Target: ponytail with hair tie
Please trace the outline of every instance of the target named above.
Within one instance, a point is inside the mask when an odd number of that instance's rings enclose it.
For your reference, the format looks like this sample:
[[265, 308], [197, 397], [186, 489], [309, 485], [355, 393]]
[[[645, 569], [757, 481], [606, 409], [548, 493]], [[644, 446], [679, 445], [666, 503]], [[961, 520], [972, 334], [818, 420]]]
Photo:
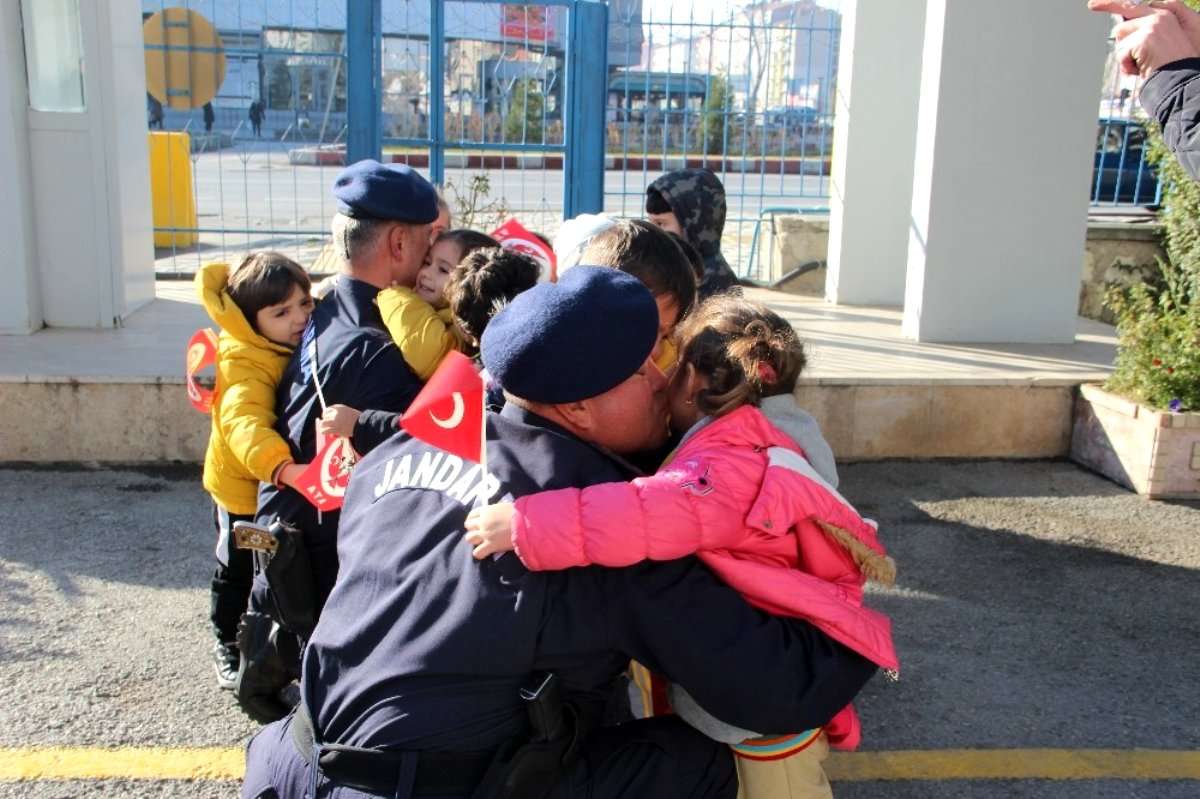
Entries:
[[708, 385], [695, 396], [695, 403], [705, 415], [718, 417], [744, 405], [758, 405], [764, 397], [791, 393], [795, 388], [797, 378], [805, 364], [804, 350], [791, 325], [768, 307], [739, 298], [719, 295], [706, 301], [682, 323], [679, 332], [681, 362], [692, 366], [707, 379]]

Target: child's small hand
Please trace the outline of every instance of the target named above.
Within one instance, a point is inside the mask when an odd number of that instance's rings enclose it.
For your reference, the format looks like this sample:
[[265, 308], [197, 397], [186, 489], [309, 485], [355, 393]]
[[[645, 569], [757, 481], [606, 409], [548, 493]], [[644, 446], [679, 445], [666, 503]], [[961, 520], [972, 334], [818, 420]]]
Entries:
[[467, 532], [463, 539], [473, 546], [472, 556], [476, 559], [481, 559], [492, 554], [513, 550], [513, 519], [515, 508], [512, 503], [499, 503], [472, 510], [468, 515], [465, 526]]
[[360, 415], [360, 411], [341, 404], [336, 404], [328, 407], [317, 422], [317, 432], [321, 435], [328, 434], [348, 438], [353, 436], [355, 426]]

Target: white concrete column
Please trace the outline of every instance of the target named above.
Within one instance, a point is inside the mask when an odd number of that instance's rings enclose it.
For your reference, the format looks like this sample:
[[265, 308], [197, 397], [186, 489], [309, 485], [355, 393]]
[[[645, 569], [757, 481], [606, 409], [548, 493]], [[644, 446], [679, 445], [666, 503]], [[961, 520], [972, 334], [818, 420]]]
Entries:
[[1079, 261], [1085, 243], [1087, 210], [1109, 18], [1088, 11], [1085, 3], [1036, 0], [1008, 0], [1004, 3], [928, 0], [912, 198], [903, 333], [922, 342], [1069, 342], [1075, 339], [1079, 285]]
[[925, 11], [924, 4], [907, 0], [850, 0], [843, 4], [831, 178], [828, 265], [825, 296], [829, 301], [842, 304], [899, 305], [903, 304], [917, 117]]
[[0, 260], [0, 333], [27, 333], [42, 327], [39, 289], [36, 271], [29, 162], [30, 154], [27, 130], [27, 101], [20, 11], [17, 2], [0, 3], [0, 188], [0, 242], [4, 242], [4, 255]]
[[[32, 194], [24, 200], [31, 205], [42, 313], [46, 325], [65, 327], [114, 327], [129, 313], [154, 298], [154, 271], [150, 203], [144, 66], [139, 5], [118, 0], [39, 0], [40, 5], [26, 4], [27, 17], [23, 22], [31, 78], [51, 87], [41, 95], [29, 89], [28, 132]], [[82, 46], [82, 104], [78, 103], [79, 77], [56, 79], [54, 62], [36, 70], [34, 47], [41, 47], [43, 60], [74, 45], [76, 29]], [[77, 17], [80, 25], [74, 30], [61, 21]], [[76, 102], [59, 102], [74, 95]]]

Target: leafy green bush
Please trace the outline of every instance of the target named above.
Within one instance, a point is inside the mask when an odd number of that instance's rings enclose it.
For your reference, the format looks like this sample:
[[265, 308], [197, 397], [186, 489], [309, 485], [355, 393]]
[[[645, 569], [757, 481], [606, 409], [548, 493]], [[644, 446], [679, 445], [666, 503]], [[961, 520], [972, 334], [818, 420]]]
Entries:
[[1186, 411], [1200, 410], [1200, 280], [1165, 262], [1160, 262], [1164, 280], [1157, 284], [1147, 283], [1109, 289], [1107, 303], [1116, 315], [1119, 347], [1114, 373], [1106, 385], [1108, 389], [1156, 408]]

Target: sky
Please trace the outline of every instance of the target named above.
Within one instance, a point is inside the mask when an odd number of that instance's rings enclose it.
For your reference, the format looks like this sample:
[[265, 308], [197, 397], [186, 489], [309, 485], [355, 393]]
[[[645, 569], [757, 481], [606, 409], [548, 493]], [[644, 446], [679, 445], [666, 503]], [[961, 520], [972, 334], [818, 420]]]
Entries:
[[[711, 15], [718, 20], [727, 16], [732, 8], [739, 8], [750, 4], [745, 2], [731, 3], [727, 0], [690, 0], [692, 9], [693, 19], [707, 21]], [[817, 5], [827, 8], [838, 9], [841, 0], [816, 0]], [[682, 1], [670, 4], [677, 9], [674, 13], [680, 15], [685, 12], [689, 0]]]

